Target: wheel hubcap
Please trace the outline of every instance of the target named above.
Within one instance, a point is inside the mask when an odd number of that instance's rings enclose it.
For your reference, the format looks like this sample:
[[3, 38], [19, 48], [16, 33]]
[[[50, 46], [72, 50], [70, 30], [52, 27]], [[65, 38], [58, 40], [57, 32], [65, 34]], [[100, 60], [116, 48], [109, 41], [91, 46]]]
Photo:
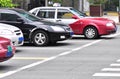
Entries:
[[36, 34], [35, 38], [35, 42], [40, 45], [44, 44], [46, 40], [46, 38], [44, 34], [43, 33], [40, 33]]
[[88, 38], [93, 38], [95, 36], [95, 32], [94, 29], [90, 28], [88, 30], [87, 28], [86, 35]]

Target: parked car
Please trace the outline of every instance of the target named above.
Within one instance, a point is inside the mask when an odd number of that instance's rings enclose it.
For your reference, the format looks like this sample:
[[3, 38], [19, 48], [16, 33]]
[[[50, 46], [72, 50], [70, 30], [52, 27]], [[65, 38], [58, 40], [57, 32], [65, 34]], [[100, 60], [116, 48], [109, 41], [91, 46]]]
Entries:
[[5, 23], [8, 24], [13, 25], [21, 29], [23, 33], [24, 37], [24, 40], [28, 42], [32, 43], [37, 46], [41, 46], [48, 45], [50, 43], [57, 43], [55, 42], [65, 40], [69, 38], [70, 38], [73, 33], [70, 27], [62, 24], [56, 24], [51, 22], [43, 21], [39, 18], [26, 11], [21, 9], [9, 8], [10, 9], [6, 8], [7, 9], [3, 8], [5, 9], [0, 9], [0, 21], [1, 23]]
[[102, 35], [108, 35], [116, 32], [117, 29], [116, 28], [115, 22], [111, 20], [106, 18], [96, 17], [90, 17], [86, 16], [86, 14], [75, 9], [71, 7], [39, 7], [35, 8], [29, 11], [30, 13], [34, 14], [34, 15], [39, 17], [45, 20], [57, 23], [69, 25], [72, 29], [74, 33], [75, 34], [77, 35], [81, 34], [79, 35], [84, 35], [86, 38], [90, 39], [97, 38]]
[[11, 39], [3, 38], [5, 37], [0, 37], [0, 62], [6, 61], [7, 60], [14, 56], [15, 52], [15, 48], [12, 44], [10, 40]]
[[7, 38], [11, 40], [14, 46], [19, 46], [23, 45], [24, 41], [24, 39], [22, 31], [18, 28], [14, 26], [6, 24], [0, 23], [0, 36], [3, 37]]

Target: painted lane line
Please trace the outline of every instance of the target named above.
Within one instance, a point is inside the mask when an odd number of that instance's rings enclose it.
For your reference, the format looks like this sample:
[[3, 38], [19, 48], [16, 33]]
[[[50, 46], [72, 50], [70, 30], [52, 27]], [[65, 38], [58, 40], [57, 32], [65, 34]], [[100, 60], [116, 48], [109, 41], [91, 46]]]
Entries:
[[51, 57], [45, 60], [41, 61], [40, 61], [27, 65], [15, 70], [7, 72], [1, 75], [0, 74], [0, 78], [5, 78], [3, 77], [9, 76], [23, 70], [36, 66], [48, 61], [55, 59], [57, 57]]
[[120, 71], [120, 68], [104, 68], [100, 71]]
[[0, 73], [0, 77], [1, 76], [5, 73]]
[[[120, 76], [120, 73], [96, 73], [92, 75], [95, 76], [114, 76], [112, 77]], [[108, 37], [114, 37], [120, 35], [120, 31], [119, 33], [107, 36]], [[116, 60], [119, 62], [120, 62], [120, 60]]]
[[[9, 76], [16, 73], [26, 69], [31, 68], [33, 67], [41, 64], [55, 59], [61, 56], [71, 54], [71, 53], [82, 49], [97, 43], [103, 40], [97, 40], [92, 42], [91, 42], [87, 44], [83, 45], [80, 47], [73, 49], [69, 51], [64, 52], [55, 56], [53, 56], [44, 60], [33, 63], [22, 67], [12, 71], [9, 71], [0, 76], [0, 78], [5, 78], [3, 77]], [[120, 33], [116, 34], [114, 36], [120, 35]]]
[[58, 55], [61, 56], [67, 55], [73, 52], [80, 50], [84, 48], [92, 45], [101, 41], [103, 40], [97, 40], [95, 41], [94, 41], [90, 43], [89, 43], [77, 48], [75, 48], [69, 51], [61, 53], [61, 54]]
[[48, 58], [44, 60], [33, 63], [22, 67], [12, 71], [9, 71], [0, 76], [0, 78], [5, 78], [3, 77], [9, 76], [16, 73], [29, 68], [39, 65], [48, 61], [53, 60], [61, 56], [67, 55], [73, 52], [74, 51], [76, 51], [84, 48], [92, 45], [101, 41], [102, 40], [98, 40], [91, 42], [80, 47], [76, 48], [73, 50], [73, 49], [69, 51], [64, 52], [55, 56]]
[[118, 59], [117, 62], [120, 62], [120, 59]]
[[11, 59], [22, 60], [43, 60], [48, 58], [45, 57], [14, 57]]
[[113, 64], [110, 64], [110, 66], [118, 66], [119, 68], [120, 64], [115, 64], [117, 63]]
[[120, 77], [120, 73], [95, 73], [93, 76], [106, 77]]

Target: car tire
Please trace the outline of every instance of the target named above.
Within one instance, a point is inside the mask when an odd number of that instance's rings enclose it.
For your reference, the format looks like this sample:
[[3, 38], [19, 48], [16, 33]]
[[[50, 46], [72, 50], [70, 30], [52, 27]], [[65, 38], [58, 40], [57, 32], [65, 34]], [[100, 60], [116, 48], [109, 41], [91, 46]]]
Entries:
[[44, 46], [48, 44], [49, 43], [49, 39], [48, 34], [44, 31], [41, 30], [39, 31], [34, 32], [33, 36], [32, 34], [32, 40], [34, 45], [39, 46]]
[[98, 30], [94, 27], [86, 27], [84, 31], [84, 36], [88, 39], [93, 39], [98, 38], [99, 34], [98, 35]]

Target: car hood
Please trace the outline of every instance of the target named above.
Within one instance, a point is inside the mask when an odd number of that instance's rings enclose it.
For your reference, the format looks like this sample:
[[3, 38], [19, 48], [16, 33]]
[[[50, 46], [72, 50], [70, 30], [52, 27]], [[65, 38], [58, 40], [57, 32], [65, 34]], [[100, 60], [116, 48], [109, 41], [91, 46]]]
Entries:
[[16, 27], [11, 25], [0, 23], [0, 29], [6, 29], [14, 31], [14, 30], [18, 30], [20, 29]]
[[113, 21], [109, 19], [108, 18], [98, 17], [97, 17], [83, 17], [86, 19], [95, 20], [108, 21]]
[[57, 25], [61, 26], [65, 26], [65, 25], [52, 22], [43, 20], [39, 21], [33, 22], [30, 23], [37, 26], [43, 25], [41, 26], [53, 26]]

